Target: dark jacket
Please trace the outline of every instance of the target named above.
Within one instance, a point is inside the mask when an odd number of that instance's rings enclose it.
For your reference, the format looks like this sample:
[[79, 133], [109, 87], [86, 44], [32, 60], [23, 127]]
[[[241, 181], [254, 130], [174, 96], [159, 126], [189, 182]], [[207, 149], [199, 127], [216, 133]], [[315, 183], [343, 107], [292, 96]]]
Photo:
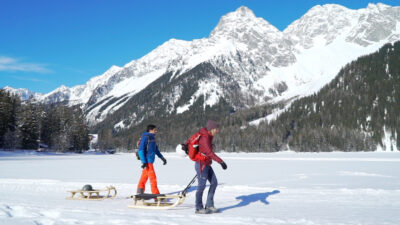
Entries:
[[138, 153], [142, 163], [154, 163], [155, 157], [156, 154], [159, 158], [163, 158], [163, 156], [160, 152], [157, 145], [156, 146], [155, 134], [150, 133], [145, 131], [142, 135], [139, 147], [139, 149]]
[[202, 168], [206, 165], [211, 165], [212, 161], [213, 160], [219, 163], [222, 163], [222, 159], [215, 154], [213, 150], [213, 144], [212, 146], [213, 137], [206, 128], [201, 128], [199, 132], [200, 132], [199, 147], [199, 152], [204, 156], [203, 158], [198, 160], [199, 163], [203, 165]]

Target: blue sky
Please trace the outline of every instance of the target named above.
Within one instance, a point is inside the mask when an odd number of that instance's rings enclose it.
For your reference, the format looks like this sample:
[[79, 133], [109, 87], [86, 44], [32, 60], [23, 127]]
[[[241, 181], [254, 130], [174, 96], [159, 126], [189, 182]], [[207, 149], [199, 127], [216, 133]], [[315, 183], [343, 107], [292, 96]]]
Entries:
[[27, 88], [36, 92], [47, 93], [62, 85], [70, 87], [87, 82], [91, 77], [102, 74], [113, 65], [122, 66], [131, 61], [141, 57], [171, 38], [190, 40], [207, 37], [222, 16], [234, 10], [243, 5], [253, 10], [257, 17], [262, 17], [280, 30], [284, 30], [290, 23], [299, 18], [313, 6], [331, 3], [342, 5], [352, 9], [364, 8], [370, 3], [380, 2], [394, 6], [400, 5], [400, 1], [396, 0], [369, 1], [359, 0], [337, 0], [327, 1], [305, 0], [141, 0], [38, 0], [0, 0], [0, 88], [8, 85], [17, 88]]

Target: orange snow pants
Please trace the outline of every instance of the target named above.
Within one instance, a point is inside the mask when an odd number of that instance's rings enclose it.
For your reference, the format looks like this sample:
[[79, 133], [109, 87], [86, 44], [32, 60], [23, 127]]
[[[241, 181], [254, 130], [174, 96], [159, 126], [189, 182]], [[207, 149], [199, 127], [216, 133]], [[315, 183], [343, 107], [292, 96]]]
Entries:
[[147, 163], [147, 167], [144, 169], [142, 171], [141, 177], [138, 184], [138, 188], [142, 188], [144, 192], [145, 191], [145, 187], [148, 179], [150, 179], [151, 188], [152, 194], [160, 194], [159, 190], [157, 186], [157, 180], [153, 165], [153, 163]]

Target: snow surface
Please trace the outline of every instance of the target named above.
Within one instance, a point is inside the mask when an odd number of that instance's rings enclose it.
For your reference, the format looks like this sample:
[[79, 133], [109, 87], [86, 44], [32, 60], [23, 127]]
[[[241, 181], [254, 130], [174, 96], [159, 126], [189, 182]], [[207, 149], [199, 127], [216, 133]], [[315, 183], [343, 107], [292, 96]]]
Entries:
[[332, 81], [338, 73], [344, 66], [362, 55], [366, 55], [377, 50], [386, 43], [386, 40], [372, 44], [366, 47], [361, 46], [345, 41], [345, 35], [339, 37], [332, 43], [326, 46], [319, 45], [305, 50], [300, 54], [296, 54], [297, 61], [289, 67], [271, 67], [270, 75], [261, 78], [257, 83], [267, 89], [274, 83], [284, 82], [288, 85], [289, 89], [280, 96], [273, 99], [273, 102], [277, 102], [295, 97], [307, 96], [317, 92], [325, 85]]
[[[321, 224], [325, 225], [336, 224], [356, 225], [400, 224], [400, 153], [385, 152], [361, 153], [297, 153], [291, 152], [269, 153], [220, 153], [219, 155], [229, 166], [224, 172], [218, 164], [213, 164], [219, 183], [215, 197], [215, 205], [221, 209], [223, 213], [208, 215], [194, 215], [194, 198], [196, 185], [189, 190], [188, 198], [182, 205], [170, 210], [156, 210], [134, 209], [126, 207], [132, 201], [127, 197], [135, 192], [140, 173], [140, 164], [135, 158], [134, 154], [116, 154], [112, 155], [92, 154], [65, 154], [22, 152], [15, 153], [0, 151], [0, 224], [166, 224], [293, 224], [308, 225]], [[163, 153], [169, 163], [163, 167], [158, 159], [155, 164], [160, 192], [172, 193], [183, 189], [195, 174], [193, 162], [174, 153]], [[99, 201], [74, 201], [65, 199], [68, 195], [67, 190], [80, 188], [87, 183], [97, 188], [102, 188], [108, 185], [114, 185], [119, 193], [115, 199]]]

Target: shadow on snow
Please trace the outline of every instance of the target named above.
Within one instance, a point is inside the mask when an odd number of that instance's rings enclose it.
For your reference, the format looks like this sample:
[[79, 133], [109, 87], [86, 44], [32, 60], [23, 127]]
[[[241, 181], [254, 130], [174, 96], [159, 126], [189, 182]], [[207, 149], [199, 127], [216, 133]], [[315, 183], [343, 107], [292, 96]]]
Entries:
[[[271, 195], [279, 194], [281, 192], [278, 190], [271, 191], [273, 192], [258, 193], [247, 195], [243, 195], [236, 197], [237, 200], [241, 200], [242, 201], [234, 205], [221, 208], [219, 208], [221, 213], [222, 212], [231, 209], [241, 207], [243, 207], [259, 201], [264, 204], [267, 205], [271, 204], [267, 201], [267, 198]], [[187, 194], [191, 192], [193, 192], [197, 190], [197, 186], [192, 186], [187, 190]], [[178, 194], [182, 191], [178, 191], [176, 192], [172, 192], [167, 194]]]
[[271, 192], [259, 193], [247, 195], [244, 195], [236, 197], [237, 200], [241, 200], [242, 201], [234, 205], [221, 208], [220, 209], [221, 212], [224, 212], [223, 211], [235, 208], [246, 206], [252, 203], [258, 202], [259, 201], [265, 204], [265, 205], [269, 205], [269, 203], [267, 200], [267, 198], [271, 195], [277, 194], [281, 192], [279, 190], [275, 190]]

